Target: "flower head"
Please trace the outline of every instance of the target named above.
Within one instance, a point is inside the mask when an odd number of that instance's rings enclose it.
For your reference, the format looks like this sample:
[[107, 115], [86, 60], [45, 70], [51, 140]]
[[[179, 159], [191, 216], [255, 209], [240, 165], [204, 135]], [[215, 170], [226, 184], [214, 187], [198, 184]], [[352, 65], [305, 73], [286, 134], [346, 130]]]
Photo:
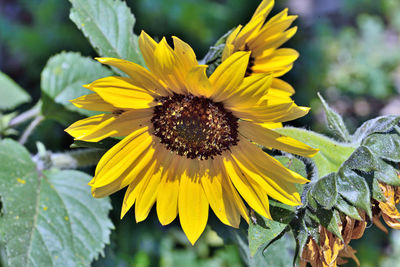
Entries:
[[266, 23], [266, 19], [274, 5], [274, 0], [263, 0], [256, 10], [250, 21], [244, 26], [240, 25], [231, 33], [227, 39], [225, 48], [222, 55], [222, 61], [226, 60], [229, 56], [238, 51], [250, 51], [250, 56], [246, 72], [246, 76], [253, 75], [257, 73], [271, 73], [273, 77], [271, 85], [272, 90], [276, 89], [287, 92], [291, 96], [294, 92], [292, 86], [282, 80], [277, 78], [290, 71], [293, 66], [294, 61], [300, 56], [296, 50], [287, 48], [278, 48], [292, 37], [293, 37], [297, 30], [297, 27], [289, 28], [292, 23], [298, 16], [288, 15], [288, 8], [274, 16]]
[[[108, 77], [97, 80], [85, 86], [94, 93], [72, 100], [77, 107], [106, 112], [76, 122], [65, 130], [76, 139], [91, 142], [96, 142], [108, 137], [125, 137], [102, 157], [97, 166], [94, 177], [91, 183], [93, 197], [103, 197], [127, 187], [121, 213], [121, 219], [135, 203], [135, 214], [137, 223], [144, 220], [155, 202], [159, 220], [163, 226], [170, 223], [179, 215], [180, 223], [190, 242], [194, 244], [205, 228], [208, 218], [209, 206], [223, 223], [238, 228], [241, 216], [248, 222], [249, 216], [243, 198], [253, 210], [270, 219], [268, 196], [289, 205], [300, 205], [300, 198], [294, 183], [307, 183], [307, 179], [286, 168], [275, 159], [262, 151], [255, 143], [268, 147], [304, 156], [312, 156], [318, 151], [296, 140], [276, 133], [272, 128], [304, 115], [308, 112], [308, 108], [296, 106], [283, 89], [270, 93], [271, 75], [261, 74], [245, 77], [250, 52], [235, 52], [221, 64], [209, 78], [205, 73], [207, 66], [198, 64], [194, 53], [190, 46], [174, 36], [174, 48], [170, 47], [164, 38], [158, 43], [142, 31], [139, 42], [148, 70], [134, 63], [114, 58], [97, 58], [99, 62], [121, 69], [129, 77]], [[283, 97], [277, 99], [274, 94], [282, 91]]]

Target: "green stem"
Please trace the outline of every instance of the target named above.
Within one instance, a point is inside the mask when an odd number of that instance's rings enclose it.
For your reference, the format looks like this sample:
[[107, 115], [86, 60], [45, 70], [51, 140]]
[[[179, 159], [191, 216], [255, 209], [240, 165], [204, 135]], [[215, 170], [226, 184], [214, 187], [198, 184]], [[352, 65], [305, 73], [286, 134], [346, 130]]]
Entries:
[[35, 117], [35, 118], [29, 125], [25, 130], [19, 140], [20, 145], [21, 144], [25, 144], [29, 137], [39, 124], [44, 120], [44, 116], [40, 115], [39, 115]]
[[51, 154], [51, 158], [52, 166], [61, 169], [75, 169], [79, 167], [88, 167], [96, 165], [106, 150], [101, 149], [80, 149], [74, 151], [62, 153], [55, 153]]
[[12, 128], [29, 120], [39, 116], [41, 108], [41, 101], [38, 101], [32, 108], [22, 113], [10, 120], [9, 124], [8, 125], [9, 128]]

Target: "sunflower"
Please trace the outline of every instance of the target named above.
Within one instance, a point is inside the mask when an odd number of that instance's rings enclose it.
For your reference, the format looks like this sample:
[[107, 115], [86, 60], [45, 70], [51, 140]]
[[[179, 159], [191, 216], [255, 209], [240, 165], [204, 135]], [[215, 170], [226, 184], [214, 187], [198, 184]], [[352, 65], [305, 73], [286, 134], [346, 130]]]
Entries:
[[291, 70], [294, 61], [300, 56], [296, 50], [288, 48], [278, 48], [284, 43], [294, 36], [297, 30], [297, 26], [288, 29], [297, 16], [288, 16], [288, 9], [284, 10], [273, 17], [269, 21], [265, 22], [267, 17], [274, 5], [274, 0], [263, 0], [256, 10], [250, 21], [244, 27], [240, 25], [234, 29], [232, 33], [228, 36], [222, 56], [222, 61], [226, 60], [229, 56], [238, 51], [250, 51], [250, 58], [246, 72], [246, 76], [253, 75], [257, 73], [272, 73], [273, 77], [271, 87], [271, 89], [276, 89], [279, 91], [284, 91], [292, 95], [294, 91], [293, 87], [289, 84], [278, 78]]
[[307, 183], [307, 179], [286, 168], [275, 159], [262, 151], [256, 144], [304, 156], [312, 156], [318, 151], [290, 137], [278, 134], [270, 128], [305, 115], [309, 108], [299, 107], [288, 98], [280, 99], [270, 98], [269, 91], [272, 75], [260, 74], [244, 78], [250, 54], [246, 52], [235, 53], [224, 61], [208, 79], [205, 73], [207, 66], [198, 64], [194, 53], [190, 46], [173, 36], [174, 49], [170, 47], [164, 38], [158, 43], [142, 31], [139, 40], [139, 45], [148, 69], [128, 61], [112, 58], [96, 58], [99, 62], [117, 68], [126, 73], [128, 77], [105, 77], [84, 86], [94, 92], [71, 101], [76, 107], [105, 112], [76, 122], [65, 130], [76, 139], [91, 142], [96, 142], [108, 137], [125, 137], [103, 155], [96, 168], [94, 178], [90, 181], [93, 197], [103, 197], [127, 187], [121, 212], [121, 219], [135, 203], [135, 216], [137, 222], [145, 220], [154, 202], [160, 223], [167, 226], [179, 215], [181, 225], [190, 242], [194, 244], [204, 230], [208, 219], [209, 205], [222, 223], [238, 228], [241, 216], [249, 222], [248, 211], [243, 200], [254, 210], [266, 218], [270, 218], [268, 196], [289, 205], [301, 205], [300, 198], [294, 183]]

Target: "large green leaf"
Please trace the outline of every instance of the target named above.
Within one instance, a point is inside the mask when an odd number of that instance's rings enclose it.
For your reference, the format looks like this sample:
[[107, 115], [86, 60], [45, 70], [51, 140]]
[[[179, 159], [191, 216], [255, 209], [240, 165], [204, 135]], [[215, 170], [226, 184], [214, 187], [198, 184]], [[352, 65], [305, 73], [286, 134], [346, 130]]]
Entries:
[[90, 41], [92, 45], [102, 57], [113, 57], [128, 60], [143, 65], [143, 59], [137, 45], [137, 36], [133, 34], [133, 29], [135, 22], [135, 18], [124, 1], [116, 0], [70, 0], [72, 7], [70, 14], [71, 19]]
[[69, 124], [77, 118], [70, 115], [76, 113], [88, 116], [93, 115], [93, 112], [75, 107], [68, 101], [81, 96], [92, 92], [81, 86], [103, 77], [109, 76], [113, 73], [93, 59], [83, 57], [78, 53], [64, 52], [50, 58], [43, 71], [41, 77], [42, 101], [43, 101], [42, 112], [46, 117], [56, 119], [62, 123]]
[[251, 256], [254, 256], [260, 247], [268, 245], [271, 241], [278, 237], [283, 231], [288, 224], [275, 221], [257, 216], [257, 224], [250, 222], [248, 231], [248, 235], [249, 247]]
[[87, 174], [77, 171], [38, 171], [27, 150], [14, 141], [6, 139], [0, 142], [0, 193], [2, 205], [2, 215], [0, 219], [0, 239], [5, 248], [5, 256], [9, 266], [89, 266], [91, 261], [101, 253], [105, 245], [109, 240], [110, 231], [112, 224], [108, 217], [108, 213], [111, 207], [108, 199], [94, 199], [90, 193], [90, 189], [86, 183], [91, 179]]
[[0, 110], [8, 110], [14, 108], [19, 105], [27, 102], [31, 99], [29, 95], [16, 83], [4, 73], [0, 72]]
[[284, 135], [289, 136], [305, 143], [311, 146], [320, 150], [312, 159], [318, 170], [318, 174], [320, 178], [328, 174], [333, 172], [337, 172], [344, 161], [346, 161], [355, 149], [355, 146], [351, 144], [338, 142], [315, 132], [303, 129], [291, 127], [281, 128], [275, 130]]

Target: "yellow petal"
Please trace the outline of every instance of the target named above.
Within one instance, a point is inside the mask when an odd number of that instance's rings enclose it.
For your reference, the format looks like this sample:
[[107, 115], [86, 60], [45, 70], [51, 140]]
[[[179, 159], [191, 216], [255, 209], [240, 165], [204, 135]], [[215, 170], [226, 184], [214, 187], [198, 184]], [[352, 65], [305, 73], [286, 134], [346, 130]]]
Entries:
[[140, 35], [139, 38], [139, 46], [146, 64], [147, 68], [151, 70], [152, 71], [154, 71], [155, 67], [154, 66], [155, 62], [154, 57], [154, 52], [158, 44], [146, 33], [142, 30]]
[[234, 91], [238, 89], [242, 82], [246, 71], [249, 58], [250, 54], [249, 52], [237, 52], [231, 56], [219, 65], [210, 77], [209, 79], [213, 87], [213, 92], [211, 98], [217, 102], [221, 102], [228, 98]]
[[77, 121], [64, 130], [67, 132], [77, 140], [81, 140], [89, 142], [97, 142], [108, 137], [126, 136], [138, 129], [150, 124], [152, 113], [152, 109], [144, 109], [140, 110], [136, 110], [123, 112], [124, 113], [118, 115], [110, 114], [100, 114]]
[[197, 160], [193, 160], [185, 159], [184, 165], [186, 170], [181, 177], [180, 182], [178, 206], [180, 222], [183, 230], [192, 245], [196, 242], [204, 230], [206, 226], [208, 218], [208, 208], [209, 210], [208, 202], [201, 184], [201, 180], [205, 177], [200, 177], [198, 167], [196, 164]]
[[110, 76], [110, 77], [103, 78], [95, 81], [88, 85], [89, 88], [99, 94], [101, 97], [114, 106], [119, 108], [140, 109], [152, 107], [158, 104], [154, 99], [153, 95], [147, 90], [136, 86], [131, 83], [131, 79], [123, 77]]
[[101, 187], [111, 183], [115, 180], [122, 178], [122, 180], [127, 180], [127, 178], [138, 171], [132, 171], [144, 163], [150, 161], [154, 153], [153, 142], [153, 137], [148, 132], [148, 127], [145, 127], [134, 132], [125, 138], [116, 145], [106, 152], [100, 160], [96, 168], [94, 179], [89, 183], [93, 187]]
[[252, 18], [256, 17], [257, 16], [263, 16], [264, 18], [268, 16], [268, 15], [272, 9], [274, 5], [274, 0], [263, 0], [259, 5], [256, 10]]
[[250, 120], [261, 123], [266, 122], [283, 122], [280, 118], [287, 116], [292, 109], [292, 106], [295, 105], [290, 99], [290, 102], [271, 106], [267, 105], [258, 106], [250, 107], [225, 107], [228, 109], [237, 117], [240, 118]]
[[164, 148], [164, 145], [160, 144], [154, 149], [158, 152], [154, 155], [156, 159], [152, 166], [154, 166], [153, 170], [149, 169], [146, 175], [148, 180], [144, 180], [137, 198], [136, 202], [135, 211], [136, 221], [138, 222], [142, 221], [146, 219], [149, 213], [151, 208], [156, 200], [162, 176], [165, 172], [164, 170], [170, 168], [169, 164], [172, 158], [170, 152]]
[[111, 112], [115, 110], [115, 107], [109, 103], [104, 101], [98, 94], [94, 93], [94, 94], [85, 95], [77, 98], [73, 100], [70, 100], [71, 103], [77, 107], [80, 108], [88, 110], [98, 111]]
[[184, 77], [185, 77], [179, 68], [179, 63], [176, 55], [174, 50], [169, 46], [165, 38], [163, 38], [157, 46], [154, 52], [154, 68], [153, 72], [162, 80], [166, 83], [168, 87], [178, 94], [186, 93]]
[[267, 194], [260, 194], [261, 189], [260, 185], [249, 179], [245, 176], [236, 163], [228, 153], [225, 153], [222, 155], [223, 159], [223, 163], [225, 170], [233, 184], [238, 191], [242, 197], [250, 206], [253, 209], [258, 213], [266, 218], [271, 218], [269, 210], [269, 204]]
[[229, 109], [231, 108], [238, 109], [239, 107], [243, 107], [247, 108], [252, 107], [258, 103], [262, 97], [266, 95], [270, 87], [272, 80], [272, 76], [266, 73], [258, 74], [254, 75], [244, 78], [243, 82], [240, 86], [239, 89], [230, 96], [224, 102], [224, 107]]
[[174, 48], [175, 53], [176, 55], [177, 61], [180, 65], [180, 69], [183, 73], [183, 78], [194, 66], [198, 65], [196, 58], [196, 56], [192, 48], [186, 43], [181, 40], [177, 37], [173, 36]]
[[189, 72], [186, 78], [187, 88], [189, 92], [193, 95], [198, 96], [203, 96], [208, 98], [211, 96], [212, 92], [212, 86], [206, 74], [207, 65], [199, 65], [194, 67], [189, 71]]
[[145, 174], [142, 180], [142, 184], [138, 193], [136, 200], [135, 210], [135, 214], [136, 222], [140, 222], [146, 219], [156, 199], [159, 183], [160, 183], [162, 170], [159, 169], [160, 165], [158, 161], [154, 161], [152, 165], [147, 169]]
[[129, 75], [132, 80], [131, 83], [138, 87], [144, 88], [153, 93], [157, 95], [165, 96], [170, 94], [170, 91], [159, 79], [146, 69], [139, 65], [135, 63], [128, 61], [120, 59], [112, 58], [95, 58], [100, 62], [117, 68]]
[[289, 68], [293, 63], [299, 56], [299, 54], [296, 50], [287, 48], [282, 48], [276, 50], [272, 55], [264, 56], [262, 55], [256, 58], [255, 57], [254, 65], [252, 68], [253, 71], [274, 72]]
[[184, 170], [181, 162], [179, 157], [172, 155], [173, 158], [169, 167], [164, 169], [163, 176], [160, 182], [159, 189], [157, 195], [157, 202], [156, 207], [159, 220], [162, 225], [166, 225], [172, 222], [176, 218], [178, 211], [178, 205], [179, 185], [180, 177]]
[[305, 144], [290, 137], [285, 136], [271, 130], [267, 128], [262, 125], [258, 125], [254, 123], [246, 121], [239, 121], [239, 132], [248, 139], [266, 147], [271, 148], [282, 150], [290, 153], [306, 157], [313, 157], [319, 150], [311, 147]]
[[[260, 36], [250, 41], [248, 45], [252, 52], [252, 56], [255, 58], [262, 55], [266, 56], [275, 52], [278, 47], [279, 47], [290, 39], [295, 35], [297, 31], [297, 27], [293, 27], [286, 31], [278, 32], [273, 35], [268, 33], [264, 36]], [[268, 28], [268, 30], [281, 30], [276, 28], [281, 25], [276, 25], [275, 29]]]
[[228, 192], [225, 183], [224, 185], [223, 176], [224, 174], [221, 169], [214, 165], [214, 160], [208, 160], [206, 161], [202, 161], [199, 163], [201, 167], [199, 168], [204, 168], [210, 171], [203, 171], [206, 175], [201, 179], [201, 183], [203, 187], [205, 194], [212, 209], [216, 215], [223, 223], [237, 228], [240, 223], [240, 214], [238, 210], [234, 205], [235, 201], [229, 190]]
[[[276, 164], [274, 165], [270, 164], [262, 167], [253, 163], [257, 160], [257, 156], [261, 157], [261, 154], [258, 153], [255, 155], [257, 147], [249, 142], [240, 140], [238, 145], [231, 148], [233, 159], [246, 177], [253, 180], [261, 186], [267, 193], [271, 197], [285, 204], [294, 206], [301, 205], [300, 196], [293, 182], [288, 182], [289, 179], [293, 179], [305, 182], [307, 180], [299, 175], [295, 176], [291, 171], [286, 169], [283, 165]], [[286, 181], [280, 178], [285, 176], [283, 175], [278, 176], [279, 171], [292, 174], [290, 178], [286, 178]], [[269, 176], [268, 175], [272, 174], [276, 176]], [[253, 149], [251, 149], [253, 145]]]

